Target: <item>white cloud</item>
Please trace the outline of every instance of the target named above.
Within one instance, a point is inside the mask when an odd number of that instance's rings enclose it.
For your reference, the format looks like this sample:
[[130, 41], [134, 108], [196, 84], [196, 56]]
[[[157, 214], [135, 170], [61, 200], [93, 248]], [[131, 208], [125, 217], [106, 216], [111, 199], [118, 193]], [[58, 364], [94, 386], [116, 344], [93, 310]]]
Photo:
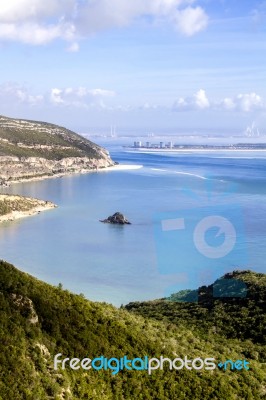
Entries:
[[182, 10], [177, 11], [175, 16], [176, 28], [182, 33], [187, 36], [191, 36], [203, 30], [207, 27], [208, 23], [208, 17], [204, 10], [200, 7], [191, 8], [193, 7], [188, 7]]
[[[26, 87], [13, 82], [8, 82], [0, 85], [0, 102], [7, 104], [23, 104], [26, 106], [34, 106], [41, 105], [83, 108], [94, 108], [99, 109], [128, 111], [133, 109], [146, 111], [159, 109], [163, 111], [170, 108], [159, 104], [154, 104], [147, 102], [139, 106], [118, 105], [112, 99], [116, 97], [116, 91], [100, 88], [88, 88], [83, 86], [75, 87], [64, 87], [66, 88], [55, 87], [45, 93], [34, 93]], [[254, 92], [242, 94], [213, 100], [208, 97], [204, 89], [200, 89], [194, 95], [186, 97], [179, 97], [174, 103], [171, 109], [176, 112], [189, 111], [207, 111], [205, 110], [236, 112], [245, 114], [260, 111], [266, 111], [266, 103], [263, 97]]]
[[255, 93], [250, 93], [248, 94], [239, 94], [237, 97], [237, 102], [238, 106], [242, 111], [247, 112], [251, 111], [255, 109], [262, 109], [264, 106], [263, 98]]
[[37, 19], [42, 20], [48, 17], [54, 17], [60, 15], [67, 15], [72, 13], [74, 9], [76, 4], [75, 0], [11, 0], [6, 1], [2, 0], [0, 3], [0, 22], [3, 23], [20, 22]]
[[233, 99], [229, 98], [226, 98], [222, 100], [221, 104], [224, 109], [228, 110], [232, 110], [236, 108], [236, 105]]
[[64, 40], [73, 42], [76, 35], [76, 28], [73, 19], [76, 4], [76, 0], [15, 0], [3, 1], [0, 1], [0, 39], [5, 40], [16, 41], [28, 44], [38, 45], [48, 43], [56, 39], [60, 38]]
[[265, 103], [262, 97], [257, 94], [253, 92], [252, 93], [240, 94], [239, 94], [232, 98], [226, 98], [221, 101], [220, 104], [225, 110], [235, 110], [244, 112], [248, 112], [265, 109]]
[[220, 111], [224, 110], [229, 111], [233, 111], [244, 112], [246, 113], [258, 110], [266, 110], [266, 104], [263, 98], [254, 92], [245, 94], [239, 94], [233, 97], [227, 97], [221, 100], [217, 101], [211, 100], [207, 97], [206, 92], [201, 88], [197, 93], [190, 97], [179, 97], [174, 103], [172, 107], [174, 111], [181, 111], [200, 110], [211, 109]]
[[67, 106], [72, 106], [82, 108], [94, 107], [103, 108], [107, 108], [103, 101], [104, 99], [113, 97], [117, 94], [113, 91], [99, 88], [94, 89], [90, 89], [81, 86], [76, 88], [69, 87], [65, 88], [52, 88], [49, 92], [42, 94], [34, 94], [29, 91], [29, 89], [16, 83], [10, 82], [0, 85], [0, 98], [1, 102], [12, 104], [38, 105]]
[[39, 94], [37, 95], [30, 94], [27, 88], [21, 86], [15, 83], [7, 83], [0, 85], [0, 98], [3, 98], [6, 103], [11, 102], [18, 101], [19, 103], [23, 103], [27, 104], [32, 105], [40, 104], [44, 99], [44, 96]]
[[99, 106], [101, 109], [106, 107], [103, 101], [103, 98], [115, 96], [115, 92], [110, 90], [100, 89], [88, 89], [84, 87], [80, 87], [76, 88], [69, 87], [64, 89], [56, 88], [51, 89], [50, 96], [50, 100], [52, 104], [57, 105], [73, 106], [80, 107], [84, 108], [85, 107]]
[[50, 99], [53, 104], [63, 104], [64, 102], [63, 98], [61, 96], [62, 92], [63, 91], [57, 88], [52, 88], [54, 89], [51, 89]]
[[202, 89], [201, 89], [194, 95], [195, 103], [196, 107], [200, 109], [205, 109], [210, 107], [210, 103], [208, 99], [204, 90]]
[[186, 99], [182, 97], [180, 97], [175, 103], [174, 108], [179, 109], [186, 109], [184, 108], [188, 107], [188, 103]]
[[173, 110], [175, 111], [196, 110], [202, 110], [206, 109], [210, 107], [210, 102], [208, 98], [207, 97], [206, 92], [202, 89], [201, 89], [191, 97], [186, 97], [188, 98], [181, 97], [176, 100], [173, 106]]
[[206, 28], [208, 21], [208, 17], [203, 9], [192, 5], [197, 0], [90, 0], [83, 1], [77, 0], [12, 0], [6, 1], [0, 0], [0, 39], [14, 41], [36, 45], [48, 43], [59, 38], [69, 42], [68, 51], [78, 51], [78, 40], [105, 29], [128, 26], [138, 19], [148, 17], [150, 21], [159, 20], [168, 24], [170, 23], [177, 28], [180, 33], [190, 36]]
[[17, 41], [28, 44], [39, 45], [48, 43], [58, 38], [61, 38], [65, 40], [70, 41], [74, 39], [75, 35], [75, 28], [73, 24], [61, 22], [57, 24], [45, 25], [41, 25], [36, 23], [29, 22], [21, 24], [9, 23], [0, 24], [0, 38], [6, 40]]
[[96, 0], [98, 1], [89, 0], [82, 9], [80, 17], [81, 22], [86, 26], [87, 30], [92, 31], [96, 31], [112, 27], [120, 27], [129, 25], [136, 18], [147, 15], [156, 16], [163, 16], [168, 15], [176, 10], [176, 7], [185, 2], [181, 0], [136, 0], [132, 1], [124, 0]]
[[137, 0], [132, 1], [124, 0], [99, 0], [97, 1], [89, 0], [83, 9], [80, 18], [80, 24], [84, 33], [89, 32], [95, 32], [114, 27], [122, 27], [130, 25], [135, 20], [147, 16], [163, 21], [172, 23], [183, 35], [191, 36], [206, 28], [208, 22], [208, 18], [204, 10], [200, 7], [192, 7], [189, 5], [195, 2], [195, 0]]

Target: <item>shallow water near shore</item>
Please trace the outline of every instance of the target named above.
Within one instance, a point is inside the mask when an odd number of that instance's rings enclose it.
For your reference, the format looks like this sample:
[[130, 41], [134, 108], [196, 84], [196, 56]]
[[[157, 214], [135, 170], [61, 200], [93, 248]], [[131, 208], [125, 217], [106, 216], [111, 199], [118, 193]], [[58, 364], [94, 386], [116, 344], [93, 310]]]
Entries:
[[[168, 287], [174, 284], [176, 289], [194, 288], [201, 284], [208, 284], [225, 272], [240, 268], [248, 268], [260, 272], [265, 272], [266, 242], [266, 160], [265, 155], [250, 153], [244, 154], [222, 152], [217, 154], [146, 154], [122, 151], [118, 149], [110, 149], [113, 159], [123, 164], [144, 165], [141, 169], [107, 171], [40, 181], [16, 184], [9, 188], [2, 188], [1, 192], [30, 196], [54, 202], [60, 207], [25, 219], [2, 224], [0, 228], [0, 257], [14, 264], [20, 269], [52, 284], [62, 283], [63, 287], [77, 293], [83, 293], [91, 300], [111, 302], [116, 305], [124, 304], [130, 301], [158, 298], [164, 296]], [[163, 270], [160, 259], [162, 249], [156, 230], [161, 215], [187, 215], [192, 218], [201, 218], [208, 207], [218, 211], [222, 208], [228, 210], [228, 215], [234, 211], [235, 205], [240, 209], [243, 217], [240, 243], [237, 249], [238, 253], [232, 262], [219, 264], [214, 270], [203, 266], [199, 274], [185, 268], [186, 254], [179, 252], [175, 274]], [[99, 220], [107, 217], [117, 211], [123, 212], [133, 225], [121, 226], [100, 223]], [[169, 257], [176, 256], [176, 252], [170, 253]], [[236, 265], [236, 260], [240, 260], [242, 265]]]

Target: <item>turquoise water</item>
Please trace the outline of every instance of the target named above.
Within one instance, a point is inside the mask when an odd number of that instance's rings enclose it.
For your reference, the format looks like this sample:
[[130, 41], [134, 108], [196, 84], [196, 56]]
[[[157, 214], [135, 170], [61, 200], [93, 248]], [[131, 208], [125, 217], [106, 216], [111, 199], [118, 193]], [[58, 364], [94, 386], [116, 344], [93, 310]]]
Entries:
[[[265, 272], [266, 245], [266, 160], [264, 153], [248, 154], [231, 153], [207, 154], [147, 154], [124, 152], [116, 148], [110, 149], [113, 158], [121, 163], [143, 165], [142, 169], [93, 173], [43, 181], [17, 184], [1, 191], [36, 197], [55, 202], [59, 208], [31, 217], [0, 225], [0, 257], [11, 262], [24, 271], [55, 285], [62, 283], [64, 288], [80, 293], [93, 300], [110, 302], [117, 305], [131, 301], [163, 297], [170, 286], [175, 289], [194, 288], [201, 284], [208, 284], [226, 272], [238, 268], [249, 268], [259, 272]], [[216, 215], [222, 212], [229, 218], [237, 218], [238, 242], [234, 252], [215, 264], [198, 257], [193, 244], [191, 227], [208, 212]], [[160, 234], [161, 220], [166, 216], [170, 219], [184, 216], [189, 226], [180, 240], [174, 235], [174, 248], [170, 246], [168, 238]], [[122, 211], [133, 224], [128, 226], [114, 226], [98, 222], [117, 211]], [[174, 268], [167, 270], [172, 261]], [[213, 246], [220, 245], [214, 242]]]

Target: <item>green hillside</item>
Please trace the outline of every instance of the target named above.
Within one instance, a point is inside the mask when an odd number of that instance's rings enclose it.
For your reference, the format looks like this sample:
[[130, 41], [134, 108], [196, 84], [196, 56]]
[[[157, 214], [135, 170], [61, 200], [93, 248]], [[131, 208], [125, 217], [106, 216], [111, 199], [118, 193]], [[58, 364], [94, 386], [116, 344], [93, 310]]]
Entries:
[[[249, 340], [253, 343], [250, 349], [257, 344], [263, 355], [266, 342], [266, 275], [252, 272], [253, 271], [235, 271], [232, 273], [228, 273], [216, 282], [216, 284], [220, 282], [243, 282], [246, 287], [246, 295], [242, 297], [233, 296], [229, 297], [213, 297], [213, 290], [215, 283], [209, 286], [200, 287], [198, 291], [184, 291], [173, 294], [168, 298], [145, 302], [135, 302], [129, 303], [126, 307], [127, 310], [141, 315], [147, 317], [177, 325], [181, 323], [188, 327], [192, 327], [202, 334], [200, 335], [207, 340], [210, 332], [214, 332], [220, 336], [227, 338], [237, 338], [243, 340]], [[266, 357], [264, 354], [262, 362], [266, 362]]]
[[104, 150], [99, 146], [79, 135], [67, 129], [50, 123], [35, 121], [16, 119], [0, 116], [0, 156], [35, 157], [41, 157], [52, 160], [59, 160], [66, 157], [84, 157], [101, 158]]
[[[265, 399], [265, 373], [263, 369], [262, 342], [251, 338], [240, 340], [215, 332], [211, 329], [206, 337], [196, 325], [190, 326], [186, 316], [174, 321], [170, 318], [165, 318], [161, 321], [156, 320], [156, 315], [144, 316], [102, 303], [97, 303], [86, 300], [83, 295], [74, 295], [60, 287], [53, 287], [21, 272], [8, 263], [0, 261], [0, 399], [6, 400], [71, 399], [156, 399], [160, 400], [179, 399], [208, 399], [212, 400]], [[211, 371], [191, 371], [186, 369], [170, 371], [166, 369], [153, 371], [150, 376], [146, 371], [121, 371], [113, 376], [111, 371], [77, 370], [53, 370], [53, 358], [58, 353], [62, 353], [64, 357], [92, 358], [103, 355], [107, 357], [154, 357], [167, 356], [172, 359], [176, 357], [214, 357], [218, 360], [225, 360], [230, 358], [234, 360], [247, 358], [250, 363], [250, 370], [234, 371], [218, 369]], [[259, 291], [265, 291], [265, 276], [253, 273], [251, 278]], [[240, 310], [239, 319], [243, 317]], [[205, 316], [210, 312], [206, 309]], [[230, 325], [230, 318], [226, 323]]]

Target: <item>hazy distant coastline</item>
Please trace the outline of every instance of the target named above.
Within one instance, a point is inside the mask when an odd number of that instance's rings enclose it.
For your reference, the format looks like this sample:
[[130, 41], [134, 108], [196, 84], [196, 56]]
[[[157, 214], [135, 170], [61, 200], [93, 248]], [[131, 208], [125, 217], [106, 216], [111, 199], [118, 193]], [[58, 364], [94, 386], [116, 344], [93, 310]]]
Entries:
[[197, 152], [202, 151], [266, 151], [266, 143], [242, 143], [226, 145], [214, 145], [200, 144], [202, 145], [197, 144], [193, 145], [194, 144], [186, 144], [182, 145], [178, 144], [173, 144], [173, 142], [169, 142], [165, 143], [161, 140], [159, 143], [155, 143], [147, 142], [143, 145], [141, 141], [135, 141], [133, 145], [124, 145], [123, 148], [126, 149], [141, 151], [159, 151], [174, 152], [193, 151]]

